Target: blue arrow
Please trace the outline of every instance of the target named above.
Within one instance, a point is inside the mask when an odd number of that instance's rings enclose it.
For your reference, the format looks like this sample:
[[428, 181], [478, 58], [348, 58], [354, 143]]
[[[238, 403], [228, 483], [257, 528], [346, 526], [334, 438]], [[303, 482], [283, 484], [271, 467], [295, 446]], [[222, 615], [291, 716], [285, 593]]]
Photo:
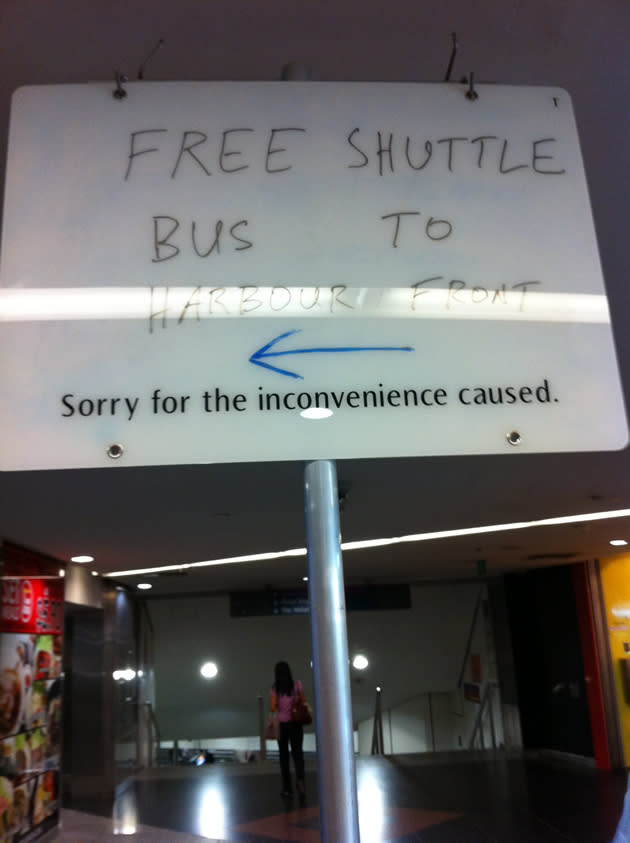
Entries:
[[272, 365], [263, 359], [288, 355], [319, 353], [331, 353], [335, 354], [352, 352], [397, 351], [412, 352], [414, 348], [407, 346], [401, 347], [379, 346], [349, 347], [320, 347], [296, 349], [281, 351], [270, 351], [276, 344], [285, 338], [301, 332], [298, 330], [292, 330], [278, 336], [260, 348], [250, 356], [249, 361], [254, 364], [286, 376], [298, 379], [304, 379], [301, 375]]

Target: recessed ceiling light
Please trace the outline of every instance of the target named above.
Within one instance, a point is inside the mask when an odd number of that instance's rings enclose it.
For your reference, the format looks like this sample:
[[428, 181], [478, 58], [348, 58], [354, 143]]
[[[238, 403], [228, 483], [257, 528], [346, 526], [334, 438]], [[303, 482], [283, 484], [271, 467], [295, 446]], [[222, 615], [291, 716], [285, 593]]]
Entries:
[[113, 671], [112, 677], [116, 681], [122, 680], [127, 681], [133, 680], [136, 676], [136, 672], [131, 668], [126, 668]]
[[213, 662], [205, 662], [200, 669], [201, 675], [205, 678], [211, 679], [216, 677], [218, 673], [218, 669], [217, 665]]
[[361, 654], [357, 654], [354, 658], [352, 664], [355, 669], [359, 670], [363, 670], [367, 668], [369, 663], [367, 658]]
[[89, 563], [94, 561], [94, 557], [87, 555], [79, 555], [71, 557], [71, 561], [77, 563]]
[[139, 583], [137, 586], [138, 589], [143, 590], [148, 590], [152, 588], [152, 584], [144, 582], [143, 583]]
[[65, 578], [65, 569], [60, 569], [59, 572], [59, 576], [63, 578], [64, 576]]
[[629, 543], [626, 540], [622, 539], [616, 539], [609, 541], [610, 545], [615, 546], [625, 546]]
[[327, 408], [312, 407], [312, 408], [306, 409], [300, 412], [300, 416], [306, 419], [312, 419], [314, 420], [327, 418], [333, 415], [333, 411]]
[[91, 571], [92, 576], [97, 576], [99, 575], [97, 571], [93, 570], [94, 571]]
[[302, 580], [305, 582], [308, 582], [308, 576], [303, 576]]

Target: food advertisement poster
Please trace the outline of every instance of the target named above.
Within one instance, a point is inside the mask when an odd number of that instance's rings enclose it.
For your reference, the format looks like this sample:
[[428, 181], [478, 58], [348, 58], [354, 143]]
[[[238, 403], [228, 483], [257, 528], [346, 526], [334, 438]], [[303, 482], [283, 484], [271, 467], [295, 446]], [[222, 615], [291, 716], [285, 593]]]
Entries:
[[27, 553], [12, 555], [5, 552], [1, 586], [0, 613], [0, 843], [14, 843], [38, 839], [58, 823], [62, 724], [62, 678], [63, 580], [59, 575], [59, 566], [46, 565], [36, 556], [37, 564], [30, 564]]

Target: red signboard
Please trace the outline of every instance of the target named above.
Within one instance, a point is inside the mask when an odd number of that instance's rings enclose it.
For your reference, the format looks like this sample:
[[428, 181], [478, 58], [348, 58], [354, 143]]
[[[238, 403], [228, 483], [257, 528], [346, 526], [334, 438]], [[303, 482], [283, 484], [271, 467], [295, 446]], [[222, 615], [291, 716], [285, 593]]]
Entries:
[[482, 680], [481, 655], [474, 652], [470, 654], [470, 674], [471, 682], [475, 684], [481, 684]]
[[12, 843], [40, 838], [58, 824], [62, 718], [62, 653], [64, 585], [59, 562], [25, 549], [4, 543], [1, 550], [3, 566], [0, 591], [0, 840]]
[[476, 684], [470, 683], [464, 683], [463, 687], [464, 697], [467, 701], [477, 703], [481, 702], [480, 690], [480, 686]]
[[58, 577], [45, 578], [25, 577], [5, 577], [2, 581], [0, 609], [0, 629], [4, 632], [19, 632], [37, 634], [61, 634], [63, 630], [63, 600], [64, 596], [63, 581]]

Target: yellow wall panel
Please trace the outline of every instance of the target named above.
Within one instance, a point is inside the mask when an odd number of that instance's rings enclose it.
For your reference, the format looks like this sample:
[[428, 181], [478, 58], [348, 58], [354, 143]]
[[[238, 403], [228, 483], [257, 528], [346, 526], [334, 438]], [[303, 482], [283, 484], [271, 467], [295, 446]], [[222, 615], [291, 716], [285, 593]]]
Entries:
[[[606, 612], [606, 616], [613, 666], [624, 754], [625, 765], [630, 767], [630, 554], [625, 554], [600, 560], [600, 567]], [[623, 676], [625, 668], [628, 670], [627, 681]]]

